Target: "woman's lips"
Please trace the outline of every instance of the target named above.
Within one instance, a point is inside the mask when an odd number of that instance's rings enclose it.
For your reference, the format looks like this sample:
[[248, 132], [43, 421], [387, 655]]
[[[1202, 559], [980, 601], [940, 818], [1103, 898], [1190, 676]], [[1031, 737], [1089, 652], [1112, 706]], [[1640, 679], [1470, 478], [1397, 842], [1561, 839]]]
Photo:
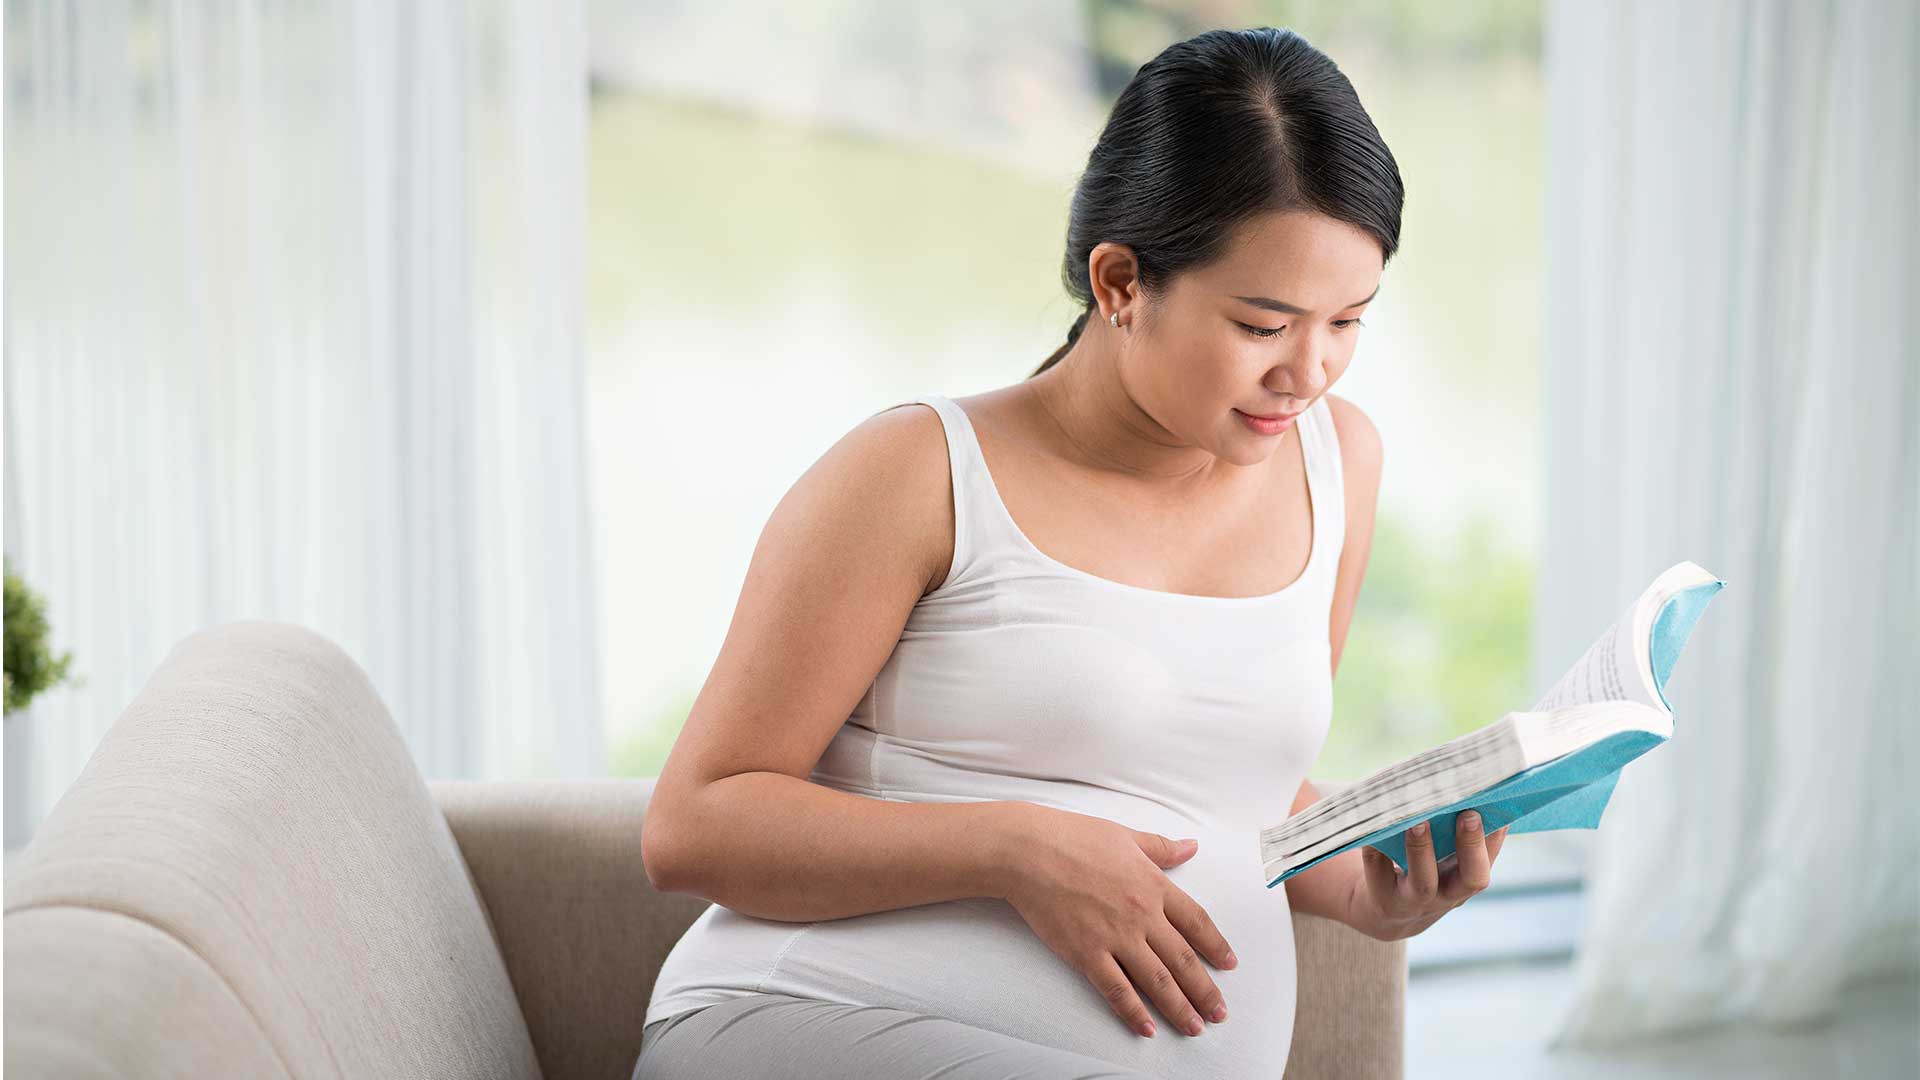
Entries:
[[1249, 413], [1236, 409], [1232, 410], [1255, 432], [1262, 435], [1275, 435], [1287, 429], [1299, 414], [1298, 412], [1269, 417]]

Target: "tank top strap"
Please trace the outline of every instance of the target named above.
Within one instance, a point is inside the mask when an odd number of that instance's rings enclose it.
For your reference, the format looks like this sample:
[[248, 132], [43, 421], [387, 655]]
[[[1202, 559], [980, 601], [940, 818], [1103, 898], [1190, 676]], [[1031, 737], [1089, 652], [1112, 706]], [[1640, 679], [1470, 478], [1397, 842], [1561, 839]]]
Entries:
[[971, 421], [963, 408], [943, 394], [925, 394], [896, 405], [923, 404], [933, 408], [941, 419], [948, 451], [949, 471], [955, 518], [954, 550], [948, 574], [937, 593], [966, 580], [983, 560], [995, 561], [1018, 555], [1024, 549], [1011, 521], [1000, 509], [997, 494]]
[[1337, 432], [1329, 403], [1323, 394], [1301, 417], [1296, 429], [1301, 440], [1301, 449], [1312, 503], [1314, 560], [1323, 579], [1330, 582], [1335, 577], [1345, 538], [1346, 518], [1343, 465]]

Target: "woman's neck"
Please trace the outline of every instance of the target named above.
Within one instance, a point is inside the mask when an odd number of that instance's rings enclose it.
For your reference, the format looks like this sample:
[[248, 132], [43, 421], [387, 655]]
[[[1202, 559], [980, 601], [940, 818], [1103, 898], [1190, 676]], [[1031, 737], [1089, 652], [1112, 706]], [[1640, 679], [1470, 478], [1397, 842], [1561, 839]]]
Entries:
[[1182, 443], [1132, 400], [1120, 377], [1116, 354], [1093, 334], [1084, 333], [1054, 366], [1021, 384], [1036, 413], [1035, 424], [1064, 457], [1088, 469], [1128, 477], [1172, 495], [1188, 494], [1197, 488], [1214, 486], [1224, 475], [1240, 471], [1203, 447]]

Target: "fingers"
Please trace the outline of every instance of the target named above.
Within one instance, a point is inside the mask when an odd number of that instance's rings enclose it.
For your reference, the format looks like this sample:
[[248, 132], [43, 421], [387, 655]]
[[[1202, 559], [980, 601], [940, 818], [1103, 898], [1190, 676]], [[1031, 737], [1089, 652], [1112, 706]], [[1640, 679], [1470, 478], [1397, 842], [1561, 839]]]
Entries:
[[1238, 965], [1229, 944], [1203, 907], [1183, 890], [1173, 887], [1164, 908], [1168, 920], [1177, 931], [1217, 968], [1231, 969]]
[[1190, 838], [1175, 840], [1164, 835], [1134, 830], [1136, 842], [1155, 864], [1164, 869], [1171, 868], [1197, 852], [1198, 839]]
[[1128, 976], [1110, 954], [1102, 952], [1088, 965], [1085, 973], [1116, 1014], [1134, 1030], [1147, 1037], [1153, 1037], [1155, 1026], [1147, 1009]]
[[1199, 1033], [1200, 1018], [1179, 982], [1154, 947], [1144, 939], [1117, 951], [1113, 954], [1143, 995], [1175, 1029], [1190, 1035]]
[[1482, 831], [1483, 825], [1478, 811], [1469, 810], [1457, 815], [1455, 822], [1455, 848], [1457, 864], [1447, 883], [1444, 895], [1460, 903], [1486, 888], [1490, 880], [1491, 857]]
[[1363, 871], [1369, 891], [1372, 896], [1384, 898], [1393, 896], [1397, 893], [1400, 870], [1386, 854], [1369, 845], [1362, 848]]
[[1421, 822], [1405, 832], [1406, 867], [1404, 873], [1397, 868], [1390, 857], [1369, 846], [1362, 849], [1363, 872], [1367, 888], [1373, 896], [1385, 900], [1390, 911], [1395, 904], [1402, 910], [1456, 906], [1489, 886], [1492, 863], [1505, 840], [1505, 826], [1490, 835], [1483, 835], [1483, 823], [1477, 810], [1463, 811], [1454, 818], [1455, 838], [1454, 849], [1445, 860], [1436, 860], [1431, 821]]
[[1424, 904], [1438, 895], [1439, 876], [1430, 829], [1430, 822], [1422, 822], [1406, 832], [1407, 892], [1418, 903]]
[[1149, 931], [1148, 941], [1173, 976], [1192, 1016], [1190, 1021], [1183, 1021], [1185, 1030], [1191, 1035], [1199, 1035], [1204, 1027], [1203, 1021], [1222, 1022], [1226, 1015], [1224, 996], [1215, 984], [1192, 945], [1168, 922]]

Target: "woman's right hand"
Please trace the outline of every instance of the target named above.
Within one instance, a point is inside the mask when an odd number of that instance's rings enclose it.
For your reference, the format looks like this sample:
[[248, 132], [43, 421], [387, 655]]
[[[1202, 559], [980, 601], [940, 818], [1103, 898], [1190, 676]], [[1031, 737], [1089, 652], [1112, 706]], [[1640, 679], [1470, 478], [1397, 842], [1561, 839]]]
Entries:
[[1225, 1019], [1225, 1003], [1200, 956], [1222, 970], [1235, 967], [1230, 947], [1205, 910], [1163, 872], [1193, 856], [1198, 843], [1182, 844], [1160, 834], [1133, 829], [1111, 820], [1034, 804], [1023, 804], [1016, 823], [1021, 853], [1011, 861], [1004, 897], [1054, 953], [1083, 973], [1119, 1016], [1141, 1034], [1152, 1037], [1154, 1026], [1136, 984], [1177, 1029], [1199, 1035], [1202, 1016], [1217, 1021]]

